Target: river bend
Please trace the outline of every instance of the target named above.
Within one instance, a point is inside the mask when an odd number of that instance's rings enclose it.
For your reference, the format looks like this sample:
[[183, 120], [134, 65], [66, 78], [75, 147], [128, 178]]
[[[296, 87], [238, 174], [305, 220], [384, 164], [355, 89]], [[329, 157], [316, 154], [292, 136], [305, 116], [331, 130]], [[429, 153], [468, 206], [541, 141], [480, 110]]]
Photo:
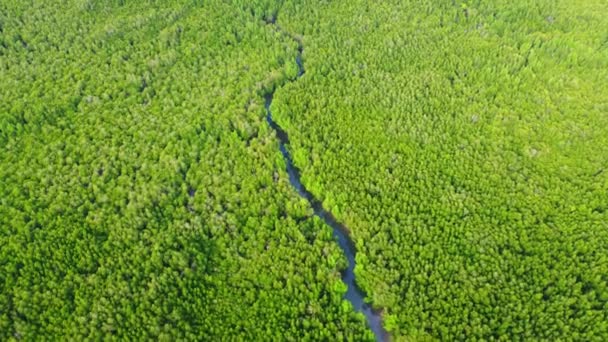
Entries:
[[[389, 341], [389, 336], [382, 324], [382, 320], [381, 313], [374, 310], [364, 301], [365, 295], [356, 285], [354, 270], [355, 266], [355, 257], [356, 251], [349, 235], [349, 230], [342, 224], [336, 220], [332, 213], [323, 208], [322, 203], [313, 196], [305, 187], [301, 182], [299, 170], [294, 165], [291, 156], [287, 147], [289, 144], [288, 134], [273, 120], [270, 108], [277, 87], [270, 93], [265, 96], [266, 119], [271, 128], [275, 131], [279, 142], [279, 147], [287, 166], [286, 167], [291, 185], [296, 189], [299, 195], [307, 200], [311, 205], [316, 215], [332, 228], [334, 236], [338, 244], [343, 251], [348, 261], [348, 266], [342, 273], [342, 280], [347, 286], [347, 291], [344, 298], [352, 304], [355, 310], [364, 314], [369, 327], [374, 334], [377, 341]], [[302, 56], [303, 46], [300, 41], [284, 31], [274, 22], [271, 23], [279, 31], [295, 40], [298, 44], [298, 52], [295, 61], [298, 67], [298, 74], [295, 81], [304, 75], [305, 71], [302, 61]]]

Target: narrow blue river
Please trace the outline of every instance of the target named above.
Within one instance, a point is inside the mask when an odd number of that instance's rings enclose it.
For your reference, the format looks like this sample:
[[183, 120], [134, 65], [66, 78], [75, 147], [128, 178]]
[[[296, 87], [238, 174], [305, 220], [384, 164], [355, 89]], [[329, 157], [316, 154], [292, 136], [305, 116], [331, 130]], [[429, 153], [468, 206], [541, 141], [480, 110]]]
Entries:
[[[342, 280], [347, 286], [347, 291], [344, 298], [352, 304], [356, 311], [361, 312], [365, 315], [368, 324], [375, 336], [377, 341], [386, 341], [390, 338], [382, 325], [382, 318], [379, 312], [374, 311], [364, 300], [365, 295], [356, 285], [354, 272], [356, 251], [348, 233], [348, 229], [344, 225], [337, 221], [331, 213], [323, 208], [322, 203], [311, 194], [300, 181], [300, 174], [298, 169], [294, 165], [290, 154], [286, 146], [289, 142], [288, 134], [273, 120], [270, 108], [273, 98], [274, 92], [265, 96], [266, 119], [271, 128], [275, 131], [279, 141], [279, 147], [286, 163], [290, 182], [297, 191], [301, 197], [305, 198], [311, 205], [316, 215], [332, 228], [333, 234], [344, 253], [348, 261], [348, 266], [342, 273]], [[301, 58], [302, 46], [300, 43], [296, 60], [299, 69], [298, 74], [298, 78], [302, 76], [305, 72]]]

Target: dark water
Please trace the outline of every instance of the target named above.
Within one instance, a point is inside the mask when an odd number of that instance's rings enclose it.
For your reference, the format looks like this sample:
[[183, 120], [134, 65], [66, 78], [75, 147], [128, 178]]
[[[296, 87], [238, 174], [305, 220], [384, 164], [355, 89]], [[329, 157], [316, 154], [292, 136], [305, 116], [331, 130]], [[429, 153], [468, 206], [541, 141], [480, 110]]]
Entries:
[[[356, 286], [354, 273], [355, 261], [355, 249], [353, 243], [349, 237], [348, 230], [344, 225], [337, 221], [331, 213], [323, 208], [322, 204], [309, 192], [301, 182], [299, 170], [294, 165], [289, 152], [286, 146], [289, 142], [287, 133], [273, 120], [270, 108], [273, 98], [274, 92], [265, 96], [265, 106], [267, 114], [266, 118], [268, 123], [276, 133], [280, 143], [279, 148], [286, 162], [290, 182], [297, 191], [299, 195], [309, 201], [314, 210], [314, 213], [333, 229], [333, 234], [348, 260], [348, 268], [342, 272], [342, 279], [348, 288], [344, 298], [351, 302], [356, 311], [361, 312], [365, 315], [369, 326], [375, 336], [377, 341], [388, 341], [388, 335], [382, 325], [382, 321], [380, 313], [375, 311], [367, 304], [364, 301], [365, 294]], [[298, 78], [302, 76], [305, 72], [301, 59], [302, 47], [300, 44], [298, 51], [299, 51], [296, 60], [299, 69]]]

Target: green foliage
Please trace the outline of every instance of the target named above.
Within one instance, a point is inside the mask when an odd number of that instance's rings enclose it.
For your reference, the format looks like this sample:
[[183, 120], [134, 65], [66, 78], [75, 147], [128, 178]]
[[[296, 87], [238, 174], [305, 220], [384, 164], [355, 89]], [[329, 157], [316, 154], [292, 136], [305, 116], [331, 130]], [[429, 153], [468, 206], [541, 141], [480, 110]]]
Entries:
[[267, 128], [260, 88], [277, 86], [295, 75], [292, 67], [284, 65], [295, 58], [295, 42], [279, 34], [256, 15], [222, 1], [10, 1], [0, 3], [0, 226], [0, 339], [135, 340], [286, 340], [369, 339], [359, 316], [342, 306], [339, 267], [343, 258], [332, 238], [330, 229], [311, 217], [311, 208], [291, 189], [274, 133]]
[[[384, 324], [396, 340], [567, 340], [602, 341], [608, 339], [608, 87], [608, 9], [604, 1], [385, 1], [110, 0], [27, 1], [1, 0], [0, 5], [0, 297], [0, 340], [24, 339], [111, 340], [370, 340], [363, 318], [342, 297], [347, 290], [339, 275], [346, 263], [327, 226], [313, 216], [310, 206], [291, 188], [274, 133], [265, 123], [264, 96], [274, 90], [273, 117], [290, 136], [289, 149], [306, 188], [350, 230], [357, 249], [356, 280], [375, 307], [383, 309]], [[306, 73], [299, 79], [294, 59], [301, 46]]]
[[481, 340], [606, 340], [608, 336], [608, 194], [608, 116], [608, 64], [606, 3], [601, 1], [570, 2], [564, 1], [517, 2], [509, 1], [387, 1], [348, 1], [284, 3], [278, 24], [303, 35], [306, 75], [276, 92], [274, 119], [289, 133], [294, 162], [302, 171], [302, 183], [325, 204], [340, 208], [334, 214], [351, 229], [357, 248], [357, 280], [376, 306], [385, 308], [385, 325], [398, 339]]

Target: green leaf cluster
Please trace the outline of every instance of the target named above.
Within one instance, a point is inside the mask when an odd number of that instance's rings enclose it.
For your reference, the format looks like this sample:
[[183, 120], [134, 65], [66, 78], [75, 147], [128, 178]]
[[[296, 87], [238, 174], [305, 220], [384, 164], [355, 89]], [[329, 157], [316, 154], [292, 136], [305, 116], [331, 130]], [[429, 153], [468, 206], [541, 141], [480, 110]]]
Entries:
[[297, 45], [266, 24], [257, 7], [252, 11], [224, 1], [5, 1], [0, 1], [0, 308], [0, 340], [199, 340], [371, 340], [362, 317], [343, 305], [339, 268], [344, 258], [332, 238], [331, 229], [312, 217], [312, 209], [291, 189], [274, 132], [267, 127], [261, 94], [295, 76], [286, 64], [294, 59]]
[[273, 119], [288, 132], [294, 162], [302, 171], [302, 183], [324, 203], [340, 209], [333, 214], [350, 228], [358, 250], [357, 280], [376, 306], [384, 308], [386, 326], [396, 339], [481, 340], [604, 340], [608, 338], [608, 116], [608, 59], [606, 2], [537, 1], [533, 3], [517, 1], [354, 1], [305, 1], [284, 3], [278, 24], [303, 36], [306, 75], [275, 93]]

